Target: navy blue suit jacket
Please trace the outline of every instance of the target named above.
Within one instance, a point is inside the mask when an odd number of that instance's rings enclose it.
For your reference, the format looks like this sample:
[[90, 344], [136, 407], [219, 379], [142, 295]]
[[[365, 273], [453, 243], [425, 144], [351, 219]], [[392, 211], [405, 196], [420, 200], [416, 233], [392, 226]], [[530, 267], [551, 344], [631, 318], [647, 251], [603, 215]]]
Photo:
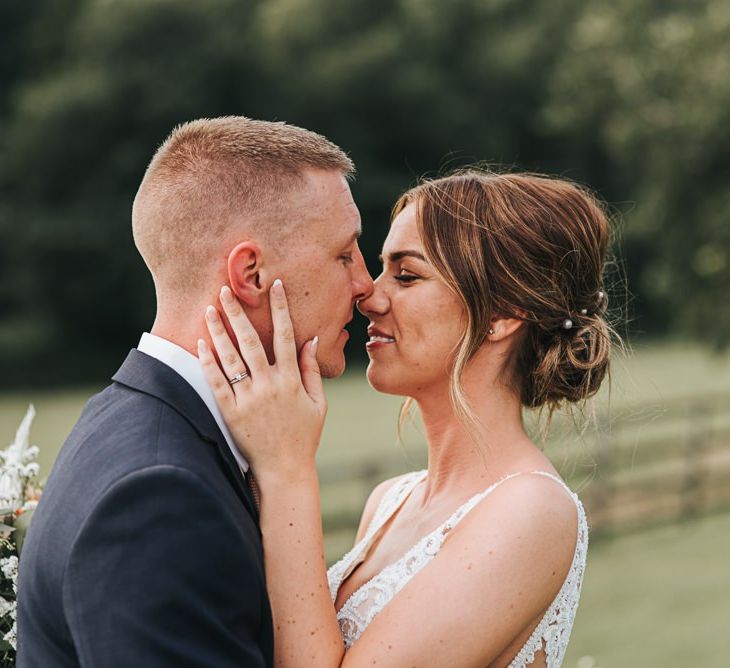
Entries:
[[90, 400], [59, 454], [30, 526], [20, 560], [18, 602], [18, 668], [81, 666], [93, 668], [209, 666], [218, 668], [265, 667], [273, 664], [273, 635], [271, 613], [266, 591], [258, 515], [248, 487], [227, 444], [208, 408], [189, 384], [167, 365], [133, 349], [109, 387]]

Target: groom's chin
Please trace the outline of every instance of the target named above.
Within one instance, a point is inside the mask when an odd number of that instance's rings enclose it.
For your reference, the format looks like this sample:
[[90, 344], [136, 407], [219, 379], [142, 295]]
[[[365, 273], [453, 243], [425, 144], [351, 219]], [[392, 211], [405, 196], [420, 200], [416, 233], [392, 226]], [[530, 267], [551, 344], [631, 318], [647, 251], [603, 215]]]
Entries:
[[344, 355], [341, 355], [339, 359], [335, 358], [333, 359], [319, 360], [320, 372], [323, 378], [328, 378], [330, 379], [339, 377], [344, 373], [346, 366]]

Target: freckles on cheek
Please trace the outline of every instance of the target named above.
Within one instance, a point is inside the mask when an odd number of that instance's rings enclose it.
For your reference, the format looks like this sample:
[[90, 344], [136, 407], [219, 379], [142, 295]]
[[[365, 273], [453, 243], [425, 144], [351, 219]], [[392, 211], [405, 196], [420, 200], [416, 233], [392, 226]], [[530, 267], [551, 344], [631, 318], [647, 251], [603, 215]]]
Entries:
[[422, 338], [435, 355], [447, 357], [457, 343], [463, 332], [464, 326], [460, 312], [454, 310], [450, 304], [444, 308], [429, 314], [428, 321], [423, 329]]

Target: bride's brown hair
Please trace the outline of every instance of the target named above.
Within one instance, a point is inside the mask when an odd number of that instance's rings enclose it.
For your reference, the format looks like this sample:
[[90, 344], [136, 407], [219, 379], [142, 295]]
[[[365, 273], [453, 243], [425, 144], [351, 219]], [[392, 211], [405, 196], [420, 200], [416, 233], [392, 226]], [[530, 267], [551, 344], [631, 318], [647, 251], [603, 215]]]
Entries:
[[605, 207], [588, 189], [566, 180], [525, 173], [493, 173], [472, 168], [423, 182], [402, 195], [393, 207], [393, 219], [409, 204], [415, 203], [418, 229], [427, 258], [439, 276], [461, 301], [466, 313], [466, 328], [455, 349], [450, 393], [455, 410], [467, 423], [476, 424], [462, 387], [462, 375], [468, 362], [487, 339], [492, 317], [516, 317], [524, 320], [521, 338], [505, 368], [508, 383], [517, 391], [525, 408], [547, 408], [548, 418], [564, 403], [582, 402], [597, 392], [608, 370], [613, 330], [605, 317], [607, 302], [603, 281], [610, 241], [610, 222]]

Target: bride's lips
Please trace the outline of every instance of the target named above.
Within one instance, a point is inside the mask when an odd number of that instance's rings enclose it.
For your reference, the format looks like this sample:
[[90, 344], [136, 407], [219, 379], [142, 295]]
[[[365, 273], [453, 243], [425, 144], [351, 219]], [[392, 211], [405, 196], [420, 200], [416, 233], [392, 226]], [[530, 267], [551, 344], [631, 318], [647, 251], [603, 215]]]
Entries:
[[387, 346], [395, 342], [395, 338], [388, 333], [378, 328], [371, 325], [368, 328], [369, 341], [365, 344], [368, 351]]

